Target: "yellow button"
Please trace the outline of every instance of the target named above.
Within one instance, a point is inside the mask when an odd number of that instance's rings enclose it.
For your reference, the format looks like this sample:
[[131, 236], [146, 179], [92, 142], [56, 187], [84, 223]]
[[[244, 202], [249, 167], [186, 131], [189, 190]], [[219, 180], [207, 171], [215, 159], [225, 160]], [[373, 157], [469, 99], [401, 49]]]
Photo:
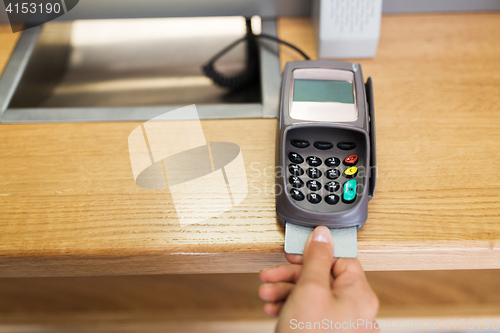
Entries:
[[357, 167], [351, 167], [349, 168], [344, 171], [344, 175], [348, 178], [351, 178], [356, 176], [358, 170]]
[[346, 168], [345, 173], [347, 175], [352, 175], [356, 173], [357, 171], [357, 167], [351, 167], [347, 169]]

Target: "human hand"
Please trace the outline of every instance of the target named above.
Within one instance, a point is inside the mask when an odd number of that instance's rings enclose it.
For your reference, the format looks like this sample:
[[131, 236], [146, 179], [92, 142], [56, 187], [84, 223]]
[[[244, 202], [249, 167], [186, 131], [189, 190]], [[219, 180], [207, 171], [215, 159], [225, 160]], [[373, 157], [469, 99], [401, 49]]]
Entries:
[[259, 296], [265, 301], [264, 310], [269, 316], [279, 316], [276, 332], [294, 332], [298, 329], [309, 329], [307, 332], [339, 329], [361, 333], [368, 332], [377, 332], [375, 320], [379, 305], [378, 299], [368, 283], [360, 263], [357, 259], [333, 258], [333, 241], [329, 229], [324, 226], [319, 226], [311, 233], [305, 247], [303, 256], [287, 254], [287, 259], [290, 263], [260, 271], [260, 279], [264, 283], [259, 289]]

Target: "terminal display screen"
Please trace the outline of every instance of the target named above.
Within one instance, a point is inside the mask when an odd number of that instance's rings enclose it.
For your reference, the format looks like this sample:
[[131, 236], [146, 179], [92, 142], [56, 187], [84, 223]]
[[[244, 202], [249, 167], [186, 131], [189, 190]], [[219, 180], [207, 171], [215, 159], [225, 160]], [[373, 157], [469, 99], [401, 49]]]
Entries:
[[348, 81], [334, 80], [297, 79], [294, 80], [293, 97], [293, 102], [322, 102], [352, 104], [354, 103], [353, 83]]

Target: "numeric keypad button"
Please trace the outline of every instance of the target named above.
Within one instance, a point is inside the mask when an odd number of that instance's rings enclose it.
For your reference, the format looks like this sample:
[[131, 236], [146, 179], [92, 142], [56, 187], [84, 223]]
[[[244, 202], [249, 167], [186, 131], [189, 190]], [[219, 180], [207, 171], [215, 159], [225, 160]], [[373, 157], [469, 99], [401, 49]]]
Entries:
[[340, 184], [338, 182], [334, 181], [330, 181], [324, 185], [325, 189], [330, 192], [335, 192], [339, 190], [340, 188]]
[[330, 169], [326, 171], [326, 177], [329, 179], [334, 180], [340, 177], [340, 171], [337, 169]]
[[313, 167], [316, 167], [321, 165], [322, 164], [322, 160], [318, 157], [314, 156], [308, 156], [306, 160], [309, 165]]
[[331, 205], [334, 205], [338, 203], [340, 199], [338, 195], [332, 194], [325, 197], [325, 202]]
[[292, 187], [296, 188], [300, 188], [304, 186], [304, 183], [299, 177], [295, 176], [290, 176], [289, 181], [292, 186]]
[[307, 187], [312, 191], [318, 191], [320, 190], [322, 186], [320, 182], [315, 180], [311, 180], [307, 182]]
[[307, 174], [310, 178], [315, 179], [320, 178], [322, 174], [322, 173], [319, 169], [315, 168], [311, 168], [307, 169]]
[[304, 162], [304, 160], [302, 156], [294, 152], [290, 152], [288, 155], [289, 160], [293, 163], [298, 164], [300, 164]]
[[290, 164], [289, 167], [289, 171], [292, 175], [296, 176], [300, 176], [304, 174], [304, 170], [299, 166], [295, 164]]
[[321, 196], [315, 193], [311, 193], [307, 195], [307, 197], [308, 201], [313, 204], [317, 204], [321, 202], [322, 199]]
[[332, 157], [325, 160], [325, 164], [329, 167], [336, 167], [340, 165], [340, 159], [335, 157]]
[[296, 189], [292, 189], [290, 192], [291, 197], [295, 200], [297, 201], [301, 201], [304, 200], [305, 197], [303, 193], [300, 191]]

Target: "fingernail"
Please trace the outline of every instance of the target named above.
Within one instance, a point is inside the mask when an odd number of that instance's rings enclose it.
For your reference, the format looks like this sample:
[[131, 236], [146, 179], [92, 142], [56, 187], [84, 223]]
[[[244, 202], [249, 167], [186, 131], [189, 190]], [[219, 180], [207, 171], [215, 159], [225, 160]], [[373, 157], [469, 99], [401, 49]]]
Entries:
[[315, 229], [313, 233], [313, 241], [327, 243], [329, 243], [331, 239], [331, 235], [330, 231], [327, 227], [323, 226], [320, 226]]

